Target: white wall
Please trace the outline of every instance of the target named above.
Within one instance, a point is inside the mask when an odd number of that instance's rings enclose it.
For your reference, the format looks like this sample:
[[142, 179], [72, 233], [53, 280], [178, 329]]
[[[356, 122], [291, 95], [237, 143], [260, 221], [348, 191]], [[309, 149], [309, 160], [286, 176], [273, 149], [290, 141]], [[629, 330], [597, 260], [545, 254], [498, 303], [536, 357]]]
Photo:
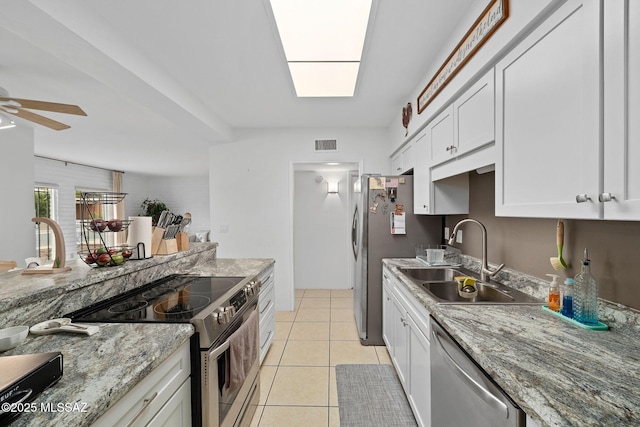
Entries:
[[192, 235], [203, 230], [210, 230], [210, 215], [209, 182], [208, 176], [199, 176], [169, 177], [130, 173], [125, 173], [123, 177], [123, 191], [128, 193], [125, 206], [125, 217], [142, 215], [144, 211], [141, 205], [144, 200], [148, 198], [152, 200], [157, 199], [165, 203], [170, 211], [178, 216], [188, 212], [192, 214], [192, 222], [187, 229], [188, 233]]
[[[299, 289], [349, 289], [351, 285], [350, 260], [352, 256], [350, 227], [349, 194], [348, 171], [296, 171], [294, 175], [294, 209], [293, 213], [294, 229], [294, 286]], [[339, 194], [327, 194], [327, 181], [339, 182]], [[315, 182], [317, 176], [323, 176], [323, 181], [319, 183]]]
[[32, 128], [24, 126], [18, 126], [14, 128], [0, 130], [0, 201], [0, 222], [3, 226], [0, 235], [0, 260], [15, 260], [19, 267], [25, 267], [25, 258], [35, 256], [35, 242], [34, 223], [30, 220], [35, 216], [34, 199], [34, 137]]
[[[257, 257], [276, 259], [276, 310], [292, 310], [294, 306], [292, 192], [293, 175], [291, 163], [320, 161], [355, 162], [363, 161], [363, 172], [389, 173], [388, 145], [386, 130], [370, 129], [357, 130], [345, 129], [294, 129], [271, 130], [258, 129], [238, 132], [231, 143], [214, 145], [210, 150], [210, 185], [212, 240], [219, 242], [218, 256], [229, 258]], [[331, 153], [314, 153], [313, 148], [315, 139], [337, 139], [339, 152]], [[221, 227], [228, 227], [228, 232], [220, 232]]]

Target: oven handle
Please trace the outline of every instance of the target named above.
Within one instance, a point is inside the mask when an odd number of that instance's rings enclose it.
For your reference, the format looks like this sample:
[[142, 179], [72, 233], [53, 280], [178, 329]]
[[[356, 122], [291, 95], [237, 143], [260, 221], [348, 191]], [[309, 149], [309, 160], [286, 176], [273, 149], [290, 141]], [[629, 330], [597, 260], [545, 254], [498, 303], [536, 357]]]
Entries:
[[215, 359], [216, 359], [224, 352], [229, 349], [230, 345], [230, 340], [226, 340], [224, 343], [217, 347], [209, 353], [210, 360]]

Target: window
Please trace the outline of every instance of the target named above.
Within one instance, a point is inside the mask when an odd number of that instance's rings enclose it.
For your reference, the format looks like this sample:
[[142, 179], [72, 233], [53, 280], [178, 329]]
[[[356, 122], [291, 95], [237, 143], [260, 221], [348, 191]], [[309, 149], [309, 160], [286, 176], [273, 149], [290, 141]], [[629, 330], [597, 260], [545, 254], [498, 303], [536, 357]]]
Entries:
[[[57, 188], [49, 186], [42, 185], [34, 187], [34, 195], [35, 217], [43, 217], [57, 220]], [[53, 233], [47, 224], [41, 223], [35, 223], [35, 252], [36, 256], [47, 260], [53, 260], [54, 256], [54, 248], [55, 242]]]

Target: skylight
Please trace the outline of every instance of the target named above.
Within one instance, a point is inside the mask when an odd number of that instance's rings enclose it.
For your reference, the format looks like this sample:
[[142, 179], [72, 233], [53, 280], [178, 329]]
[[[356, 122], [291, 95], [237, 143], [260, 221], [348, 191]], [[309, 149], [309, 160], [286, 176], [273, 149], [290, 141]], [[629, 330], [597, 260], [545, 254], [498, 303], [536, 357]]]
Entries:
[[354, 95], [357, 78], [371, 6], [371, 0], [270, 0], [272, 8], [296, 92], [298, 97], [349, 97]]

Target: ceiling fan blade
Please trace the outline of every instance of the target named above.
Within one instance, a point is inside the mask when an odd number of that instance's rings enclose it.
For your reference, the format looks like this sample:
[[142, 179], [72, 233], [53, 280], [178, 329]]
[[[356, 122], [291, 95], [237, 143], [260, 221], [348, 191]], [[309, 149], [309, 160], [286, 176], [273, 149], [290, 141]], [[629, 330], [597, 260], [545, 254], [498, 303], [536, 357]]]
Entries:
[[1, 98], [3, 99], [0, 99], [0, 106], [6, 106], [14, 108], [18, 108], [22, 106], [21, 104], [16, 101], [12, 99], [5, 98]]
[[14, 101], [20, 104], [22, 108], [34, 109], [39, 110], [55, 112], [59, 113], [79, 115], [86, 116], [86, 114], [79, 106], [67, 104], [49, 102], [34, 100], [1, 97], [0, 101]]
[[29, 111], [21, 109], [16, 113], [14, 115], [23, 119], [28, 120], [41, 125], [58, 131], [70, 128], [71, 127], [63, 123], [59, 122]]

